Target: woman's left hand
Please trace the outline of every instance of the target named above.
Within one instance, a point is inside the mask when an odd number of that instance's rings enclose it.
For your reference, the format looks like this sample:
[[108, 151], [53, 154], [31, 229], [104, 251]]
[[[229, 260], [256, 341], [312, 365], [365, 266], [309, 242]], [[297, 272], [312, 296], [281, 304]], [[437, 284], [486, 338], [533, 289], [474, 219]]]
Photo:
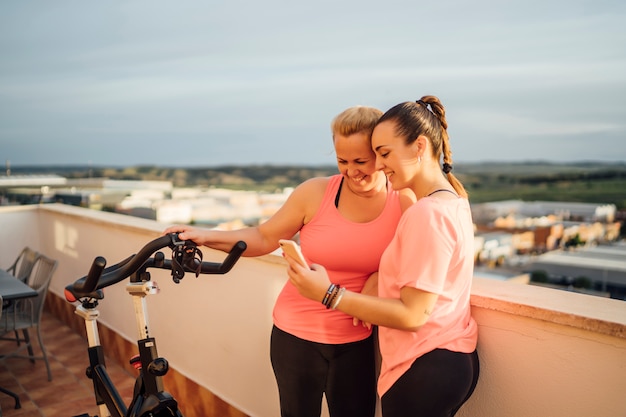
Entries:
[[312, 300], [322, 302], [328, 288], [331, 284], [325, 268], [321, 265], [313, 264], [308, 268], [302, 266], [295, 260], [288, 256], [284, 256], [290, 266], [287, 269], [290, 282], [296, 287], [301, 295]]

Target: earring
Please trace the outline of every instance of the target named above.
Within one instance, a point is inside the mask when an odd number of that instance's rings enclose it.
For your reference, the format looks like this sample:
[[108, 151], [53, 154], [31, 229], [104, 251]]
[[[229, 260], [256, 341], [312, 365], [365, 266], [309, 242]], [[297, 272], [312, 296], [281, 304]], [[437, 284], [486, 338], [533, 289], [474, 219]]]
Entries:
[[421, 156], [418, 156], [417, 159], [418, 164], [421, 163]]

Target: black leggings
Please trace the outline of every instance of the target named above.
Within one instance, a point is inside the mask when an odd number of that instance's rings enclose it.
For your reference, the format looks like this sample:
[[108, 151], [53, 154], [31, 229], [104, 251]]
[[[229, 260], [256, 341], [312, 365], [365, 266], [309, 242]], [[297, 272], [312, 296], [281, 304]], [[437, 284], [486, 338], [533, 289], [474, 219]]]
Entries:
[[437, 417], [452, 417], [470, 397], [476, 386], [479, 374], [479, 360], [476, 350], [472, 353], [462, 353], [441, 349], [436, 349], [415, 360], [410, 369], [405, 372], [381, 398], [382, 417], [407, 417], [420, 416]]
[[272, 330], [270, 356], [279, 391], [281, 413], [281, 417], [319, 417], [321, 413], [322, 396], [325, 392], [331, 417], [374, 417], [376, 398], [376, 380], [373, 336], [358, 342], [342, 344], [325, 344], [306, 341], [283, 331], [274, 326]]

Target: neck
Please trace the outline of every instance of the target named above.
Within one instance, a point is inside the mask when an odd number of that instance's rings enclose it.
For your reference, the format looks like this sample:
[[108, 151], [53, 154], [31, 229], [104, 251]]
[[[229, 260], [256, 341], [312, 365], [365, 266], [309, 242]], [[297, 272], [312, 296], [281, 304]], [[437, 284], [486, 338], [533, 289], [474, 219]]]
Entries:
[[387, 179], [385, 175], [379, 170], [376, 175], [371, 175], [375, 180], [370, 188], [364, 189], [360, 189], [356, 187], [352, 186], [349, 180], [344, 180], [344, 187], [346, 184], [351, 193], [359, 197], [368, 198], [380, 195], [381, 194], [386, 194], [387, 190]]
[[440, 189], [446, 189], [453, 190], [453, 188], [449, 181], [441, 174], [437, 173], [432, 177], [425, 177], [423, 176], [415, 179], [411, 188], [417, 199], [419, 199], [427, 196], [433, 192]]

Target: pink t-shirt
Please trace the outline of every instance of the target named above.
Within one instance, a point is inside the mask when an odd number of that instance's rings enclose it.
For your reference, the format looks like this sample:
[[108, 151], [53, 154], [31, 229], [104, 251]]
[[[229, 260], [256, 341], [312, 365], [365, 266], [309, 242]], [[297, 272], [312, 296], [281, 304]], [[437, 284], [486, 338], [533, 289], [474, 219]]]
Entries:
[[[400, 201], [398, 193], [388, 188], [388, 198], [382, 213], [374, 220], [364, 223], [355, 223], [344, 218], [333, 204], [342, 176], [336, 175], [331, 177], [321, 204], [316, 214], [300, 231], [300, 242], [303, 254], [308, 262], [323, 265], [327, 270], [331, 281], [353, 291], [360, 292], [367, 278], [378, 269], [381, 255], [392, 238], [401, 215]], [[370, 335], [372, 331], [360, 325], [354, 327], [352, 317], [336, 310], [328, 309], [320, 301], [315, 301], [304, 298], [288, 280], [277, 298], [273, 313], [274, 324], [282, 330], [303, 339], [320, 343], [333, 344], [347, 343], [365, 339]]]
[[468, 199], [438, 199], [434, 197], [424, 197], [406, 211], [399, 223], [396, 234], [382, 257], [379, 272], [379, 296], [386, 298], [399, 298], [401, 288], [408, 286], [440, 295], [426, 324], [416, 332], [403, 331], [384, 327], [379, 327], [379, 337], [382, 359], [381, 372], [378, 383], [378, 391], [381, 397], [412, 364], [416, 358], [437, 348], [447, 349], [452, 351], [470, 353], [475, 350], [477, 342], [477, 325], [470, 313], [470, 294], [474, 261], [474, 242], [473, 225]]

